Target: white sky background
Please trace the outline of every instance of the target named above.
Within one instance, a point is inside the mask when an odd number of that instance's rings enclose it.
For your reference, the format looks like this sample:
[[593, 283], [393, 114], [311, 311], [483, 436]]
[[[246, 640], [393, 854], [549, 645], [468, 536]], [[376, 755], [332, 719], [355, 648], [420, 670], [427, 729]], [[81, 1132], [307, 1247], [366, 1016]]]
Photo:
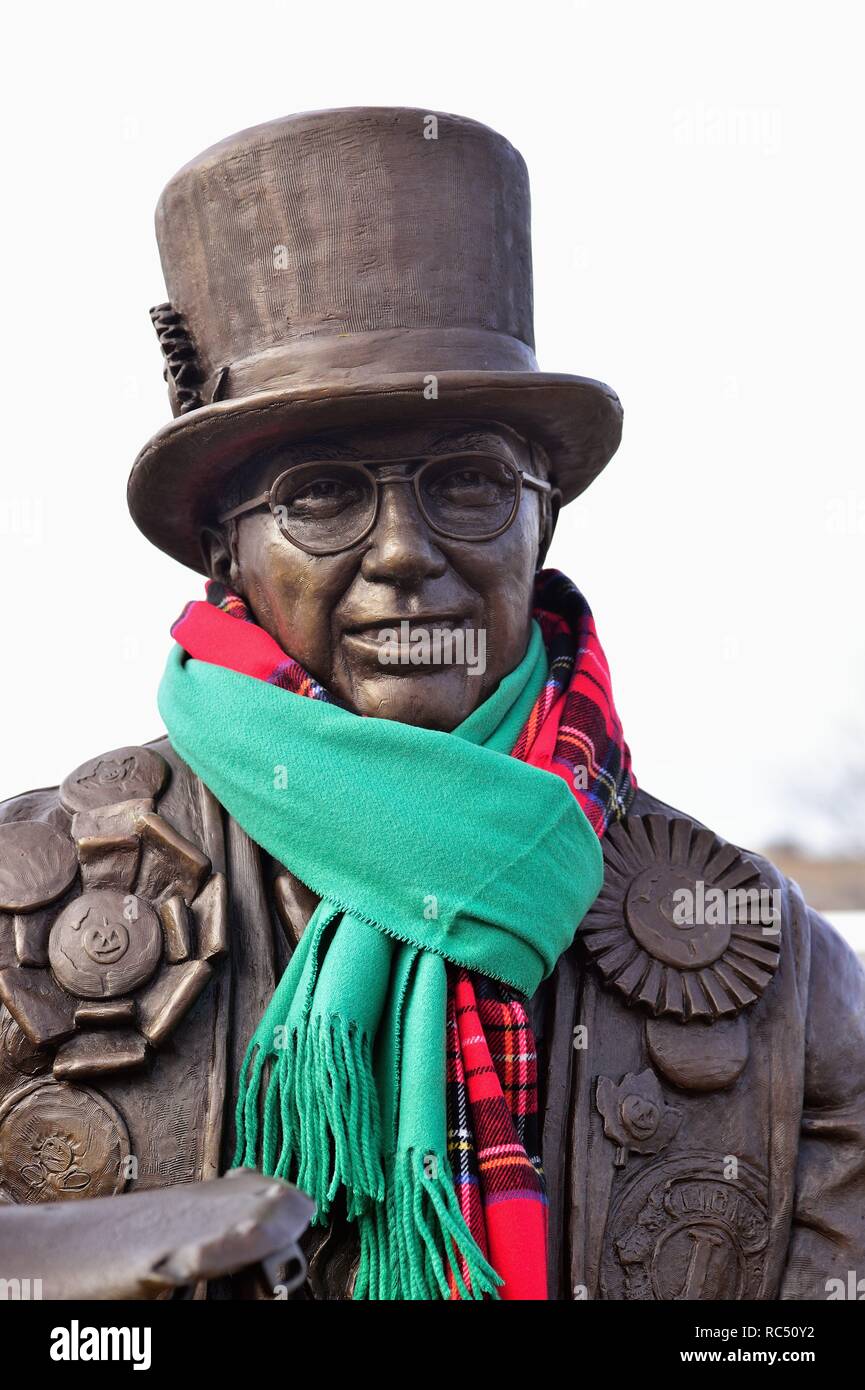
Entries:
[[603, 378], [619, 392], [625, 408], [625, 441], [606, 474], [564, 514], [550, 559], [581, 585], [595, 611], [639, 781], [729, 838], [752, 846], [793, 835], [826, 849], [865, 838], [865, 641], [862, 617], [865, 522], [861, 391], [864, 374], [862, 13], [854, 4], [597, 0], [580, 3], [318, 3], [148, 0], [135, 8], [93, 3], [17, 7], [4, 17], [2, 216], [4, 414], [0, 479], [0, 538], [4, 559], [1, 797], [56, 781], [85, 757], [162, 732], [154, 696], [169, 644], [168, 625], [202, 581], [147, 545], [125, 513], [125, 481], [135, 453], [170, 414], [149, 307], [165, 297], [151, 220], [160, 188], [186, 159], [235, 130], [297, 110], [357, 104], [403, 104], [470, 115], [500, 129], [524, 154], [532, 177], [537, 347], [541, 367]]

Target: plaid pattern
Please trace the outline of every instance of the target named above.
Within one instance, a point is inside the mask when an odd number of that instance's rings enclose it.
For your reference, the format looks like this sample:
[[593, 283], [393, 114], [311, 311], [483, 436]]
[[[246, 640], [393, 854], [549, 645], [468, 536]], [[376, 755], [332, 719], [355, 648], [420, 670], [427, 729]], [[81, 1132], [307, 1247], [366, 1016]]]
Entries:
[[[448, 1155], [463, 1216], [480, 1249], [504, 1279], [500, 1296], [512, 1299], [546, 1299], [547, 1204], [541, 1159], [537, 1048], [524, 1003], [514, 991], [477, 974], [451, 968], [448, 973], [447, 1032]], [[534, 616], [540, 624], [548, 656], [549, 676], [513, 749], [513, 756], [564, 778], [600, 838], [612, 821], [624, 818], [636, 792], [629, 752], [613, 702], [610, 675], [588, 604], [572, 582], [558, 571], [546, 570], [537, 575]], [[196, 655], [310, 698], [341, 704], [255, 623], [242, 599], [219, 582], [207, 582], [207, 603], [188, 603], [170, 631], [182, 646], [194, 630]], [[228, 633], [213, 609], [241, 621]]]
[[[537, 575], [534, 614], [543, 632], [550, 669], [548, 680], [513, 751], [513, 756], [536, 763], [537, 739], [546, 732], [549, 747], [544, 758], [550, 770], [566, 777], [599, 838], [613, 820], [623, 819], [637, 788], [632, 774], [630, 754], [613, 701], [609, 667], [601, 647], [589, 605], [574, 584], [559, 571], [546, 570]], [[555, 710], [556, 720], [549, 720]]]
[[[328, 703], [342, 704], [319, 683], [295, 660], [284, 653], [275, 641], [254, 624], [245, 601], [219, 581], [209, 580], [206, 584], [207, 603], [216, 609], [248, 624], [247, 630], [240, 629], [249, 640], [236, 644], [240, 661], [232, 667], [290, 692]], [[171, 633], [183, 646], [182, 631], [194, 611], [199, 614], [202, 607], [200, 601], [192, 601], [185, 606], [180, 616], [171, 627]]]
[[[462, 1213], [479, 1247], [498, 1271], [505, 1271], [508, 1298], [541, 1298], [546, 1296], [547, 1203], [541, 1162], [537, 1078], [537, 1049], [524, 1004], [516, 993], [479, 975], [454, 969], [449, 971], [447, 1031], [448, 1155]], [[459, 1297], [452, 1281], [452, 1298]], [[463, 1266], [461, 1273], [465, 1281], [469, 1274]]]

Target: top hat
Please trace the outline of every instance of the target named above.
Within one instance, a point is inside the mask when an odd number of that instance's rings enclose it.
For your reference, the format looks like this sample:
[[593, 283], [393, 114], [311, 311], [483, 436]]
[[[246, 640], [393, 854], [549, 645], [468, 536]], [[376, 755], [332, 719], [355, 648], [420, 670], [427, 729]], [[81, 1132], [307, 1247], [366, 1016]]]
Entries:
[[298, 114], [245, 130], [203, 152], [174, 175], [160, 197], [155, 223], [169, 301], [151, 312], [163, 348], [174, 419], [155, 434], [136, 459], [127, 488], [133, 520], [151, 541], [185, 565], [203, 572], [199, 533], [213, 521], [224, 484], [237, 466], [268, 445], [359, 424], [462, 418], [507, 424], [545, 447], [565, 503], [582, 492], [612, 457], [620, 441], [622, 410], [616, 393], [595, 379], [540, 372], [534, 354], [529, 185], [525, 161], [506, 139], [482, 124], [457, 116], [404, 108], [351, 108]]

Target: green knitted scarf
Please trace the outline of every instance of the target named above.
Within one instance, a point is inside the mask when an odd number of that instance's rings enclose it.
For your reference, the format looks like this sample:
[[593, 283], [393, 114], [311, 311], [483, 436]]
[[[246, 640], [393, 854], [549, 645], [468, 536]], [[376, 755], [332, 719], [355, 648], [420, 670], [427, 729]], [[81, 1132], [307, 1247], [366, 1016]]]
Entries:
[[460, 1211], [447, 1158], [445, 1069], [446, 962], [476, 971], [531, 996], [568, 944], [603, 883], [600, 840], [564, 780], [508, 756], [547, 674], [541, 631], [535, 623], [525, 659], [452, 735], [352, 713], [330, 703], [309, 699], [173, 649], [160, 687], [158, 704], [173, 746], [253, 839], [322, 898], [249, 1044], [239, 1083], [237, 1164], [292, 1180], [313, 1197], [317, 1221], [324, 1222], [339, 1191], [344, 1193], [348, 1217], [359, 1223], [361, 1261], [354, 1297], [386, 1299], [448, 1298], [452, 1279], [462, 1298], [493, 1296], [500, 1280], [470, 1235]]

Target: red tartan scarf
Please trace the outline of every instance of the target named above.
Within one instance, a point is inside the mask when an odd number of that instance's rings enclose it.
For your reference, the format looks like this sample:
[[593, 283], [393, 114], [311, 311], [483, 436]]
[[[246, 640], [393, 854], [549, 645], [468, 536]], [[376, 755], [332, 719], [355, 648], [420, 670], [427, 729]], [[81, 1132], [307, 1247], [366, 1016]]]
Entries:
[[[466, 970], [448, 968], [447, 1041], [448, 1156], [462, 1214], [480, 1250], [503, 1279], [500, 1296], [505, 1299], [545, 1299], [547, 1295], [547, 1205], [540, 1149], [537, 1048], [523, 998], [507, 987]], [[548, 658], [548, 676], [511, 755], [565, 779], [600, 838], [610, 823], [625, 816], [637, 788], [613, 699], [609, 671], [586, 600], [563, 574], [549, 569], [537, 575], [533, 615], [541, 627]], [[191, 601], [171, 629], [173, 638], [192, 656], [317, 700], [340, 703], [252, 620], [243, 599], [213, 580], [207, 584], [207, 602]], [[460, 1297], [452, 1278], [451, 1297]]]

